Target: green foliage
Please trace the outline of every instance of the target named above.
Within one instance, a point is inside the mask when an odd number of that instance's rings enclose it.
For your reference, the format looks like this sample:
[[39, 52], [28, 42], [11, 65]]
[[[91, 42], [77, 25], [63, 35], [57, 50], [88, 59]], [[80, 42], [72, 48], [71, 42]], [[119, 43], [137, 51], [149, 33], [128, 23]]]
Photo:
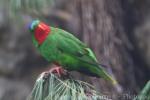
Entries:
[[9, 3], [9, 4], [11, 8], [11, 10], [9, 11], [16, 12], [20, 12], [35, 13], [40, 12], [44, 9], [46, 9], [54, 4], [54, 0], [10, 0]]
[[24, 27], [24, 23], [25, 24], [31, 23], [30, 22], [32, 18], [35, 19], [44, 19], [44, 16], [46, 16], [50, 14], [51, 10], [52, 9], [54, 8], [56, 3], [55, 4], [56, 0], [0, 0], [0, 9], [3, 10], [3, 11], [6, 16], [6, 18], [17, 25], [17, 27], [21, 27], [20, 28]]
[[42, 16], [43, 18], [43, 14], [48, 13], [49, 13], [51, 8], [53, 8], [55, 4], [55, 0], [0, 0], [0, 9], [2, 9], [6, 12], [8, 16], [6, 16], [14, 20], [18, 20], [19, 18], [19, 21], [23, 21], [22, 20], [25, 16], [23, 15], [27, 15], [38, 18]]
[[59, 78], [55, 75], [51, 73], [42, 73], [38, 79], [37, 80], [35, 84], [31, 94], [28, 98], [28, 100], [88, 100], [109, 100], [106, 98], [102, 98], [102, 96], [95, 91], [93, 87], [89, 84], [85, 82], [77, 80], [71, 79], [73, 78], [67, 76], [67, 79], [66, 76], [61, 79]]
[[148, 82], [147, 83], [141, 92], [134, 100], [150, 100], [150, 81]]

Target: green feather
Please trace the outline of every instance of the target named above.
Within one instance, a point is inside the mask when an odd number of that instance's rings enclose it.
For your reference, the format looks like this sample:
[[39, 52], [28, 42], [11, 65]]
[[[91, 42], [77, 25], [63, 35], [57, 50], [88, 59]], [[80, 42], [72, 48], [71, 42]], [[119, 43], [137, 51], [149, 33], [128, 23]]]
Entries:
[[36, 47], [40, 46], [39, 45], [34, 36], [34, 34], [32, 34], [32, 41], [34, 46]]

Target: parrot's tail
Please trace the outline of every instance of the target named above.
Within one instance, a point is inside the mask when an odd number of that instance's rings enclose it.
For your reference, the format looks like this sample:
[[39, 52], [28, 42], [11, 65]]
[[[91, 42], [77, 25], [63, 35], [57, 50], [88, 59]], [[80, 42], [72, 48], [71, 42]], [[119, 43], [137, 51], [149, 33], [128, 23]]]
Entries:
[[[98, 74], [98, 76], [103, 78], [109, 81], [114, 85], [118, 84], [118, 83], [111, 75], [107, 74], [108, 73], [104, 70], [109, 68], [105, 65], [95, 62], [94, 63], [86, 61], [82, 59], [78, 58], [78, 59], [82, 60], [82, 61], [87, 63], [91, 66], [91, 65], [94, 66], [98, 66], [96, 67], [92, 67], [94, 69], [95, 68], [95, 71], [94, 72]], [[110, 73], [111, 73], [111, 72], [110, 71]]]
[[[116, 91], [120, 91], [118, 92], [122, 91], [122, 89], [120, 85], [118, 83], [115, 78], [111, 76], [112, 74], [112, 71], [110, 70], [109, 69], [110, 68], [105, 65], [98, 63], [96, 59], [96, 62], [92, 63], [94, 62], [91, 62], [84, 60], [80, 58], [77, 58], [80, 60], [88, 64], [87, 66], [90, 66], [87, 68], [92, 68], [89, 70], [96, 74], [96, 78], [97, 76], [103, 78], [111, 83], [112, 83], [112, 85], [118, 90]], [[105, 71], [107, 69], [108, 72], [109, 70], [109, 74]], [[110, 73], [111, 75], [109, 75]]]
[[114, 78], [112, 81], [112, 83], [115, 89], [118, 93], [122, 93], [122, 91], [123, 93], [122, 88], [119, 84]]
[[104, 71], [104, 74], [106, 74], [102, 76], [104, 79], [112, 83], [112, 84], [119, 94], [120, 93], [122, 92], [122, 88], [118, 83], [115, 78], [108, 74]]
[[[113, 77], [112, 70], [108, 67], [106, 65], [103, 65], [103, 64], [98, 64], [100, 69], [101, 69], [101, 72], [98, 73], [104, 73], [102, 75], [104, 78], [105, 79], [109, 81], [114, 85], [118, 84], [118, 82], [116, 81], [116, 79]], [[107, 70], [105, 71], [105, 70]], [[107, 72], [106, 72], [107, 71]]]
[[103, 78], [110, 82], [114, 85], [118, 84], [118, 83], [115, 78], [114, 78], [110, 75], [105, 72], [103, 73], [106, 75], [103, 75]]

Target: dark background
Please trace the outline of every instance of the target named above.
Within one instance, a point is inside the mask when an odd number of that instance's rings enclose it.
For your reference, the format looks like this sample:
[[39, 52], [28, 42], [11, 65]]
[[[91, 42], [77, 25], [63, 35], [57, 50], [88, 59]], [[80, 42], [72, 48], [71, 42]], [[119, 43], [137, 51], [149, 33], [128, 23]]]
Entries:
[[[50, 65], [37, 51], [32, 44], [31, 38], [31, 34], [27, 28], [32, 19], [39, 19], [43, 21], [52, 26], [58, 27], [66, 30], [72, 33], [91, 47], [95, 53], [100, 63], [108, 66], [108, 70], [111, 71], [114, 76], [118, 81], [123, 91], [116, 91], [111, 84], [107, 82], [102, 79], [94, 79], [84, 75], [81, 77], [80, 73], [74, 73], [74, 76], [79, 79], [86, 81], [94, 85], [98, 91], [104, 94], [111, 95], [117, 95], [126, 100], [130, 100], [133, 96], [138, 94], [150, 78], [150, 11], [150, 0], [52, 0], [43, 0], [41, 3], [40, 0], [1, 0], [0, 3], [0, 100], [24, 100], [31, 91], [33, 87], [35, 81], [39, 74], [43, 71], [47, 69]], [[125, 98], [126, 94], [130, 97]]]

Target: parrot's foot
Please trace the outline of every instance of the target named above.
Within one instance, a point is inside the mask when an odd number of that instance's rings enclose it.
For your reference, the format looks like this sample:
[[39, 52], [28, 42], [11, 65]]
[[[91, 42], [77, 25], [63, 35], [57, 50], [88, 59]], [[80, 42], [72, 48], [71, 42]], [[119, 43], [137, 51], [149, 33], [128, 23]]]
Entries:
[[66, 75], [67, 71], [60, 67], [55, 67], [51, 69], [50, 68], [50, 73], [55, 73], [53, 74], [57, 73], [60, 78], [62, 74], [63, 75]]

